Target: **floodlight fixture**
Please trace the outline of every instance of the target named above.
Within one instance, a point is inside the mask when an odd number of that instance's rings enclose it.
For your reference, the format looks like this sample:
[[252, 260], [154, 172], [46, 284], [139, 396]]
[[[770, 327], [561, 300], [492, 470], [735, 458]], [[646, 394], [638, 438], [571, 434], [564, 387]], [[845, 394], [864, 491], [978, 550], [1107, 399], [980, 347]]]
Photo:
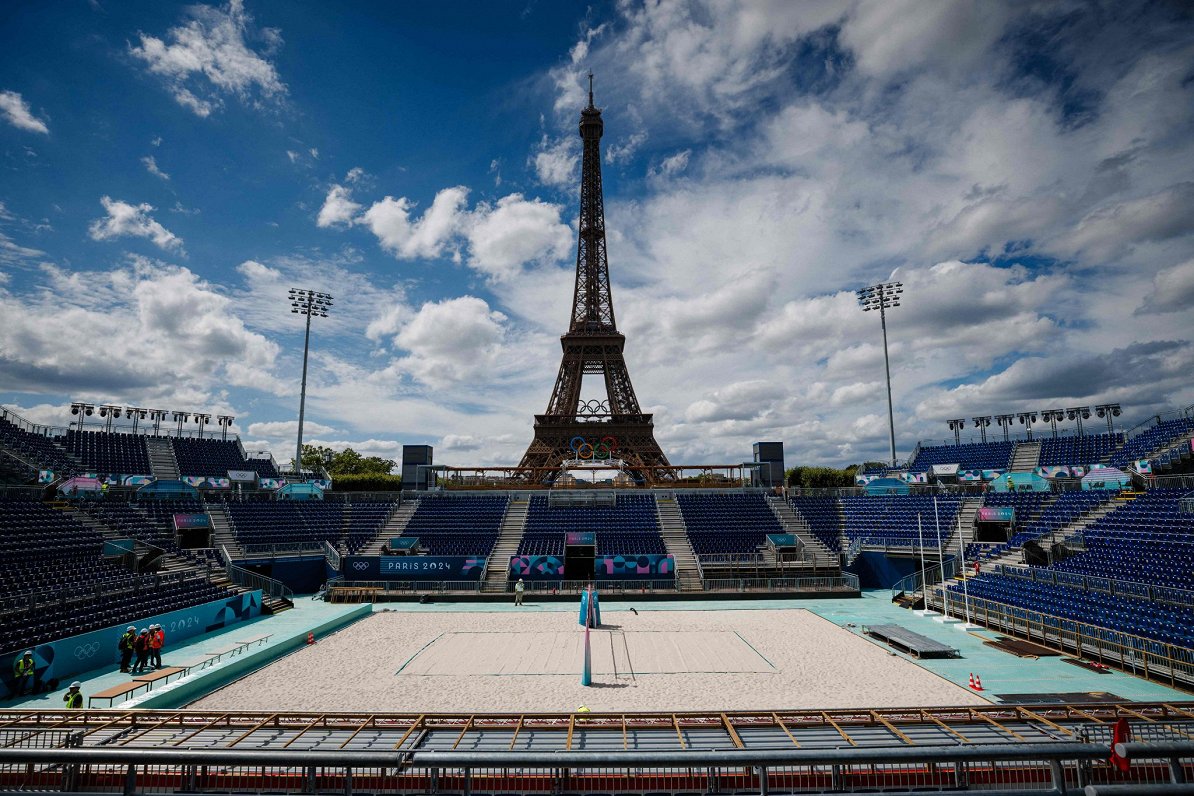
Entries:
[[886, 310], [899, 306], [903, 290], [902, 282], [886, 282], [865, 287], [856, 291], [858, 302], [864, 312], [878, 310], [880, 314], [882, 330], [889, 418], [890, 452], [892, 466], [895, 467], [897, 462], [895, 449], [894, 416], [892, 399], [890, 369], [886, 325]]
[[70, 407], [72, 415], [79, 415], [78, 427], [81, 432], [83, 430], [85, 418], [93, 414], [96, 407], [90, 404], [81, 402], [73, 402]]
[[289, 288], [288, 295], [292, 313], [306, 315], [300, 399], [300, 406], [294, 471], [296, 476], [301, 478], [302, 468], [302, 445], [305, 410], [305, 401], [308, 361], [311, 321], [312, 317], [328, 317], [328, 310], [333, 306], [333, 298], [330, 294], [306, 289]]
[[983, 444], [987, 443], [986, 430], [990, 425], [993, 419], [993, 416], [977, 416], [972, 418], [975, 425], [980, 431], [981, 439]]
[[159, 409], [148, 409], [149, 417], [153, 422], [153, 432], [155, 436], [159, 435], [161, 422], [166, 419], [167, 411]]
[[212, 415], [203, 413], [194, 413], [194, 420], [197, 424], [199, 429], [199, 438], [202, 439], [203, 435], [203, 429], [206, 424], [210, 423]]
[[228, 430], [234, 420], [234, 416], [221, 415], [217, 417], [217, 422], [221, 429], [221, 439], [226, 441]]
[[1060, 409], [1049, 409], [1040, 411], [1041, 421], [1051, 423], [1052, 437], [1057, 438], [1057, 422], [1065, 418], [1065, 411]]
[[101, 405], [98, 410], [99, 416], [106, 419], [105, 426], [105, 432], [111, 432], [114, 419], [121, 417], [121, 407], [113, 405]]
[[172, 415], [173, 420], [177, 422], [177, 427], [176, 436], [181, 438], [183, 424], [187, 422], [190, 418], [190, 413], [186, 412], [174, 411]]
[[1088, 405], [1081, 407], [1070, 407], [1065, 410], [1065, 418], [1075, 421], [1079, 437], [1084, 436], [1083, 424], [1082, 421], [1091, 417], [1091, 409]]
[[1005, 442], [1009, 441], [1009, 429], [1015, 420], [1015, 416], [1011, 414], [1000, 414], [993, 417], [1002, 430], [1003, 434], [1003, 439]]
[[954, 432], [955, 440], [955, 445], [960, 445], [960, 434], [961, 430], [965, 425], [965, 418], [949, 419], [947, 422], [950, 430]]
[[1032, 441], [1033, 437], [1032, 425], [1039, 420], [1037, 412], [1021, 412], [1016, 415], [1019, 422], [1026, 427], [1026, 433], [1028, 441]]
[[1122, 415], [1121, 405], [1117, 404], [1105, 404], [1096, 406], [1095, 409], [1097, 416], [1106, 420], [1109, 435], [1114, 433], [1113, 418]]
[[131, 407], [125, 407], [124, 412], [125, 416], [132, 419], [132, 433], [136, 434], [138, 429], [139, 421], [147, 417], [148, 411], [143, 408]]

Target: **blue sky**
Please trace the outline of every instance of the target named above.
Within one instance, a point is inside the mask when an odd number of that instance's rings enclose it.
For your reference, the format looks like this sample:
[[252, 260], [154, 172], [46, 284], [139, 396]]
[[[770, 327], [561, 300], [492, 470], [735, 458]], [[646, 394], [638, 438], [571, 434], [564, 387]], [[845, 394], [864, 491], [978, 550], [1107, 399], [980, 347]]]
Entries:
[[1194, 401], [1194, 20], [1181, 4], [1046, 4], [839, 2], [401, 3], [397, 4], [79, 2], [4, 4], [0, 26], [0, 401], [38, 422], [65, 424], [72, 399], [233, 414], [245, 443], [288, 458], [296, 424], [301, 328], [283, 298], [291, 285], [334, 293], [336, 308], [314, 328], [306, 439], [396, 457], [400, 443], [432, 443], [444, 464], [516, 462], [550, 394], [571, 299], [583, 74], [592, 68], [606, 124], [603, 166], [615, 304], [639, 401], [656, 414], [657, 436], [673, 462], [741, 461], [755, 439], [785, 439], [792, 462], [842, 463], [883, 456], [887, 438], [878, 319], [859, 312], [851, 291], [874, 280], [901, 278], [908, 298], [890, 319], [898, 448], [905, 455], [919, 438], [946, 439], [945, 418], [1118, 401], [1131, 421]]

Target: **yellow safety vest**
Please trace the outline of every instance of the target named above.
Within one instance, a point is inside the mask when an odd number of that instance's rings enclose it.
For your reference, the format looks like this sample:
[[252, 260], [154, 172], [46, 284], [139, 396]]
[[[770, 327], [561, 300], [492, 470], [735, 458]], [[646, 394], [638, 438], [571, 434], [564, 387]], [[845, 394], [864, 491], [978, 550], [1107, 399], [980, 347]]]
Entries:
[[32, 676], [35, 671], [35, 662], [31, 660], [27, 661], [23, 658], [21, 658], [16, 661], [14, 668], [16, 677]]
[[78, 709], [82, 707], [83, 696], [81, 692], [72, 693], [68, 691], [63, 697], [66, 709]]

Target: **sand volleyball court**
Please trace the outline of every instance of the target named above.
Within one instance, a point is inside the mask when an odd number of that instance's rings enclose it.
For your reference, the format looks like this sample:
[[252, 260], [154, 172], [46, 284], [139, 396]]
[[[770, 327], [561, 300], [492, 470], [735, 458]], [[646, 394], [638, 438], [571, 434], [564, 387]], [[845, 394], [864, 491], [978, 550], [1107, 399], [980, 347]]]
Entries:
[[573, 612], [479, 612], [377, 613], [195, 702], [193, 708], [218, 710], [294, 710], [384, 712], [530, 712], [571, 711], [582, 703], [597, 711], [743, 710], [821, 707], [870, 707], [984, 704], [981, 698], [808, 611], [792, 610], [606, 612], [604, 627], [591, 632], [593, 687], [580, 686], [584, 633]]

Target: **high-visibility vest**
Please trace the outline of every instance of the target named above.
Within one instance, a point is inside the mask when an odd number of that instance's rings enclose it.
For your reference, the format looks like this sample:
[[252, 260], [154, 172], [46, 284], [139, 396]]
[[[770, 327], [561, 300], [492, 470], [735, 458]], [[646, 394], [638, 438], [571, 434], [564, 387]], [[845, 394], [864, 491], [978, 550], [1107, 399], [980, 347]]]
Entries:
[[78, 709], [82, 707], [82, 702], [83, 700], [82, 693], [78, 691], [72, 693], [69, 690], [63, 697], [66, 709]]
[[134, 647], [134, 642], [136, 637], [135, 633], [126, 631], [126, 633], [122, 635], [119, 645], [120, 649], [125, 650], [132, 650]]
[[35, 671], [35, 662], [31, 660], [26, 661], [23, 657], [16, 660], [14, 667], [14, 672], [16, 677], [32, 676]]
[[160, 631], [151, 632], [150, 636], [149, 645], [151, 649], [161, 649], [164, 643], [164, 632]]

